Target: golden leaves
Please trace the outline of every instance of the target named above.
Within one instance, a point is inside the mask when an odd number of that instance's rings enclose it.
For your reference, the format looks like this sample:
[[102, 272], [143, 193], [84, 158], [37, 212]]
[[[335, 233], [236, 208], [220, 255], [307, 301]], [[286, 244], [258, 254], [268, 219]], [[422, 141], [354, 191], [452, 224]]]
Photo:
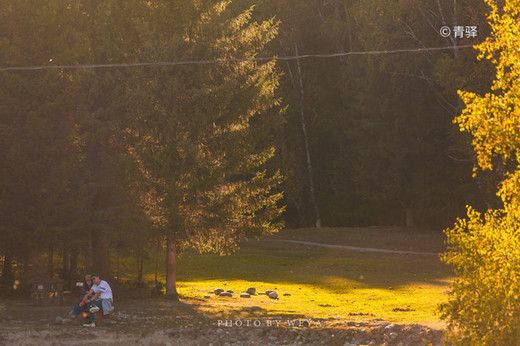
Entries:
[[520, 0], [508, 0], [501, 10], [494, 0], [486, 0], [491, 7], [489, 18], [493, 35], [476, 48], [482, 53], [478, 57], [489, 59], [496, 65], [497, 73], [491, 92], [481, 96], [469, 92], [459, 91], [459, 95], [466, 105], [461, 115], [453, 121], [459, 124], [460, 130], [473, 134], [472, 143], [477, 154], [478, 165], [483, 169], [493, 170], [493, 158], [499, 158], [504, 163], [516, 163], [512, 172], [507, 173], [498, 193], [504, 203], [504, 208], [500, 210], [490, 210], [484, 216], [468, 207], [467, 219], [458, 221], [454, 228], [446, 231], [449, 250], [442, 257], [443, 261], [453, 266], [459, 278], [452, 286], [451, 299], [440, 307], [444, 318], [449, 320], [448, 329], [453, 341], [457, 343], [500, 344], [513, 344], [518, 341], [520, 318], [517, 295], [520, 290], [520, 146], [520, 43], [518, 39], [520, 32], [520, 20], [519, 16]]

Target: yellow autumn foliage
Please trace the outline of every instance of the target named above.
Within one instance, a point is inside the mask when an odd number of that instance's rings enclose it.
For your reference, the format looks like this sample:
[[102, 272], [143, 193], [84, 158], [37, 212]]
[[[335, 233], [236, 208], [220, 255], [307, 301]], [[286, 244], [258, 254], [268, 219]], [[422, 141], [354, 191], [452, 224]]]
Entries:
[[492, 29], [492, 35], [475, 48], [480, 51], [479, 59], [490, 59], [496, 66], [496, 76], [490, 92], [483, 96], [463, 91], [458, 92], [466, 106], [461, 115], [455, 119], [461, 130], [471, 133], [479, 167], [483, 169], [493, 170], [493, 159], [499, 159], [515, 168], [508, 172], [497, 193], [503, 201], [503, 209], [491, 210], [483, 215], [468, 207], [467, 219], [459, 219], [454, 228], [446, 230], [448, 247], [443, 256], [443, 261], [453, 266], [458, 277], [452, 286], [449, 300], [440, 307], [443, 318], [448, 322], [448, 338], [456, 344], [501, 345], [516, 345], [520, 343], [520, 142], [520, 0], [508, 0], [504, 1], [485, 0], [491, 9], [488, 19]]

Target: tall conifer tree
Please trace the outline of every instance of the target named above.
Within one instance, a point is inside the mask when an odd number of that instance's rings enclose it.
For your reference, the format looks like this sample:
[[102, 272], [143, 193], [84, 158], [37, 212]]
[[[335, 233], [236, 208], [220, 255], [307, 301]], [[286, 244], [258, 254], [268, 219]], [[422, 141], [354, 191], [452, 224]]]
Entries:
[[[279, 102], [274, 95], [278, 80], [274, 62], [260, 64], [247, 61], [142, 69], [128, 86], [130, 103], [129, 113], [135, 114], [132, 125], [127, 129], [129, 148], [149, 184], [149, 196], [155, 197], [147, 204], [161, 216], [155, 218], [164, 232], [167, 248], [166, 295], [177, 298], [176, 282], [176, 257], [184, 247], [226, 254], [236, 248], [243, 237], [257, 237], [277, 231], [282, 225], [279, 217], [283, 209], [277, 204], [282, 195], [276, 190], [281, 178], [277, 172], [266, 172], [265, 164], [274, 154], [272, 131], [282, 121], [277, 106]], [[272, 21], [257, 23], [251, 22], [252, 8], [235, 15], [229, 5], [231, 1], [207, 1], [203, 2], [181, 1], [173, 3], [159, 2], [151, 4], [155, 11], [149, 33], [155, 37], [144, 49], [155, 61], [176, 60], [180, 61], [245, 58], [254, 58], [277, 33], [276, 24]]]

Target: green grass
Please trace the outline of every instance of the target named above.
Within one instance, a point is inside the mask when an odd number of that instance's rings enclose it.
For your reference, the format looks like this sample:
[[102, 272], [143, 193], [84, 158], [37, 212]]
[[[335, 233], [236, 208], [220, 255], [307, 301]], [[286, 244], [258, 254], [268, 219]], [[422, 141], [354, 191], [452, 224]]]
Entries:
[[[178, 262], [178, 290], [184, 302], [191, 305], [198, 313], [215, 318], [246, 318], [252, 314], [250, 307], [256, 306], [255, 316], [273, 317], [325, 319], [332, 317], [353, 320], [382, 319], [398, 323], [439, 323], [436, 307], [447, 298], [446, 292], [452, 279], [450, 270], [435, 256], [402, 255], [375, 253], [362, 253], [345, 250], [267, 241], [257, 242], [246, 242], [238, 252], [230, 256], [199, 254], [193, 251], [186, 251]], [[388, 229], [334, 228], [317, 230], [313, 229], [283, 231], [273, 239], [297, 239], [322, 243], [431, 252], [442, 251], [442, 233]], [[272, 288], [280, 294], [279, 300], [273, 300], [263, 295], [256, 295], [249, 299], [240, 298], [239, 294], [249, 287], [256, 287], [258, 293]], [[235, 294], [232, 298], [219, 297], [208, 293], [217, 287], [234, 290]], [[127, 259], [121, 262], [121, 270], [131, 274], [135, 272], [135, 263]], [[146, 281], [153, 281], [154, 263], [146, 262]], [[160, 262], [159, 280], [164, 281], [164, 263]], [[287, 292], [291, 296], [282, 296]]]

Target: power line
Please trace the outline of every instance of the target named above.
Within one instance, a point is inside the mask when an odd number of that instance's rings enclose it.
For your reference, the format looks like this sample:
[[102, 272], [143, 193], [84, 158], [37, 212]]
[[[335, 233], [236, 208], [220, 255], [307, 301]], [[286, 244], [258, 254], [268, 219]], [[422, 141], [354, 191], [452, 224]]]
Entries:
[[347, 52], [328, 54], [313, 54], [289, 56], [274, 57], [241, 58], [223, 59], [197, 60], [162, 62], [121, 63], [107, 64], [66, 65], [28, 66], [0, 67], [0, 71], [17, 71], [40, 70], [65, 69], [82, 69], [135, 67], [162, 66], [189, 65], [216, 64], [230, 62], [254, 62], [277, 61], [286, 61], [309, 58], [326, 58], [343, 57], [353, 55], [376, 55], [406, 53], [416, 53], [436, 51], [446, 50], [463, 49], [473, 47], [473, 45], [463, 45], [461, 46], [455, 46], [411, 49], [368, 51]]

